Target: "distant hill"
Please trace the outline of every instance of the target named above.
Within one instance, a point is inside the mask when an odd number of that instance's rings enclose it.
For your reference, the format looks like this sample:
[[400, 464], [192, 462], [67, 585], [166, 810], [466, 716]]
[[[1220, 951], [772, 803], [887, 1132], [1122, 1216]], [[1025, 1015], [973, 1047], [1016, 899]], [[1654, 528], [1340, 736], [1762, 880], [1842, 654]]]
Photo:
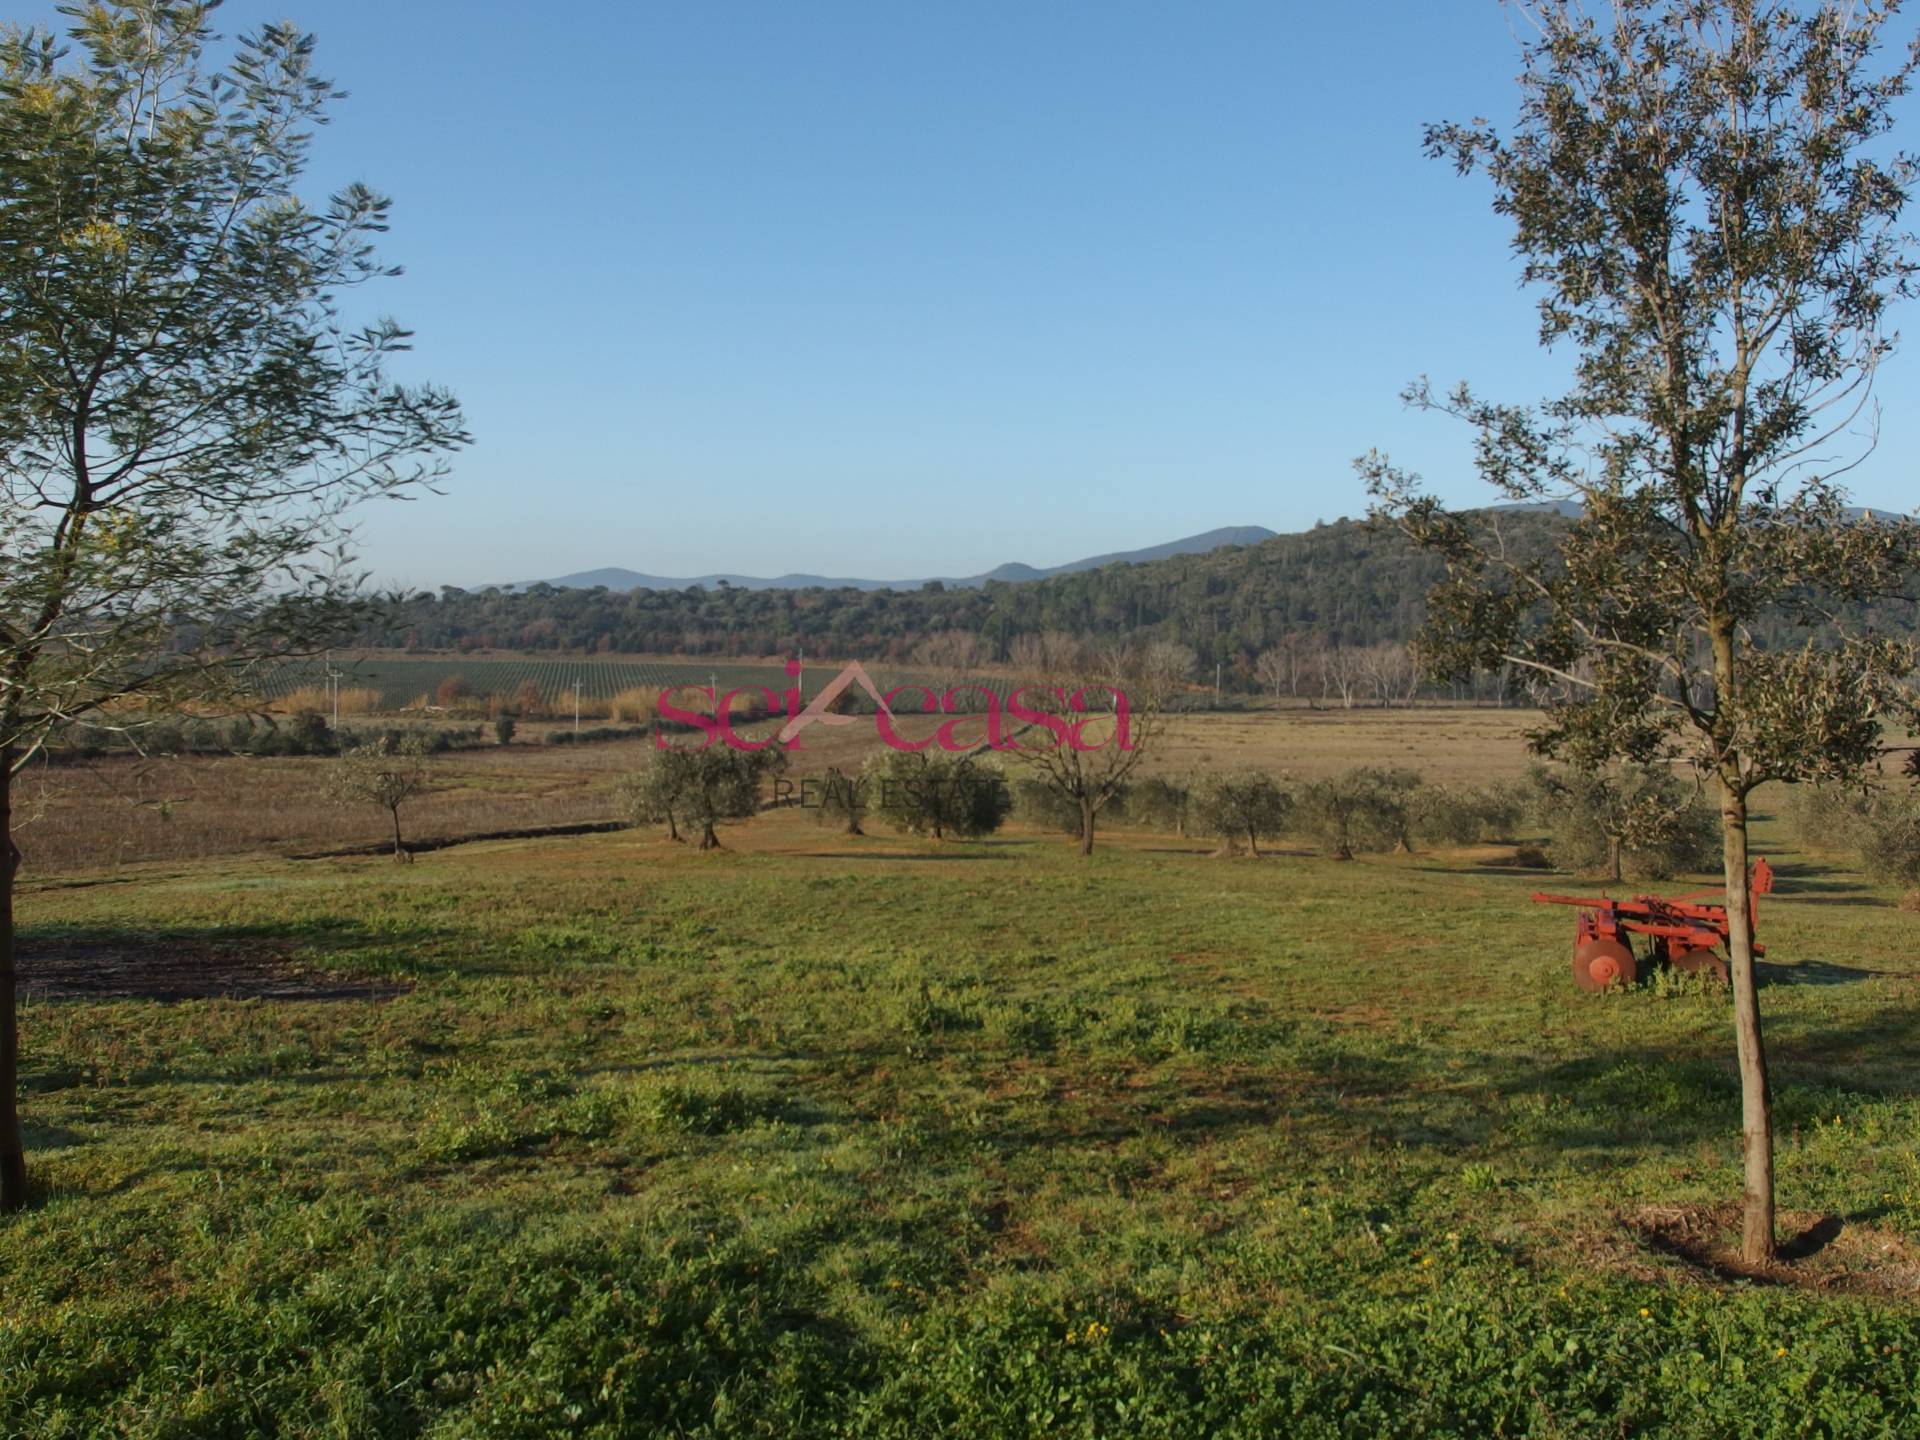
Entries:
[[1142, 564], [1178, 556], [1205, 554], [1227, 546], [1249, 546], [1277, 537], [1275, 532], [1260, 526], [1225, 527], [1142, 549], [1104, 554], [1044, 569], [1012, 561], [978, 576], [891, 580], [831, 577], [796, 572], [770, 578], [729, 573], [683, 578], [661, 577], [617, 567], [607, 567], [535, 582], [525, 582], [504, 588], [523, 591], [538, 583], [562, 589], [604, 588], [610, 591], [716, 589], [722, 584], [742, 590], [916, 590], [936, 580], [948, 587], [980, 587], [991, 581], [1020, 582], [1096, 569], [1113, 564]]

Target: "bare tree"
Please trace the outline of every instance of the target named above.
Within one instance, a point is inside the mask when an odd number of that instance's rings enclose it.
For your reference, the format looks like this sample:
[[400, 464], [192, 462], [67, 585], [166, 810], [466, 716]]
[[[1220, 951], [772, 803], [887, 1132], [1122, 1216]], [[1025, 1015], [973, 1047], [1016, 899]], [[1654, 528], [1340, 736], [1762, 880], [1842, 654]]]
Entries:
[[1343, 709], [1352, 709], [1361, 691], [1364, 674], [1361, 652], [1353, 647], [1343, 647], [1336, 643], [1321, 650], [1316, 657], [1322, 700], [1328, 700], [1337, 695]]
[[1262, 652], [1256, 660], [1254, 669], [1257, 680], [1268, 689], [1275, 699], [1279, 698], [1290, 677], [1292, 666], [1292, 655], [1284, 649], [1276, 647]]
[[387, 812], [391, 822], [394, 861], [411, 864], [412, 857], [402, 840], [401, 809], [431, 788], [428, 764], [429, 746], [425, 736], [410, 733], [396, 741], [384, 736], [366, 746], [348, 751], [333, 763], [332, 790], [342, 803], [373, 805]]
[[977, 635], [963, 630], [949, 630], [926, 637], [914, 650], [914, 659], [918, 663], [951, 675], [963, 675], [977, 668], [982, 660], [982, 645]]

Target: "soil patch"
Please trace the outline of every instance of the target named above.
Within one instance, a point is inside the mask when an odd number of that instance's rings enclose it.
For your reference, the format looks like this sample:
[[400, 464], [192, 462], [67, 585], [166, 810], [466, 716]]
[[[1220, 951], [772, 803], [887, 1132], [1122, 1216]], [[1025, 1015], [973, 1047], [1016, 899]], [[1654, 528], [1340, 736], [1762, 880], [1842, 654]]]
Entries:
[[25, 940], [18, 945], [16, 990], [24, 1000], [133, 998], [169, 1001], [209, 998], [292, 1000], [348, 1000], [388, 998], [406, 988], [395, 982], [344, 976], [296, 962], [288, 949], [265, 942], [229, 942], [170, 937], [117, 937], [109, 939]]
[[1669, 1206], [1646, 1207], [1624, 1219], [1643, 1261], [1648, 1251], [1669, 1257], [1700, 1277], [1720, 1282], [1789, 1287], [1809, 1291], [1913, 1298], [1920, 1295], [1920, 1251], [1896, 1233], [1876, 1228], [1867, 1221], [1811, 1212], [1781, 1212], [1778, 1217], [1780, 1259], [1768, 1265], [1751, 1265], [1740, 1258], [1740, 1213], [1735, 1205], [1679, 1207]]

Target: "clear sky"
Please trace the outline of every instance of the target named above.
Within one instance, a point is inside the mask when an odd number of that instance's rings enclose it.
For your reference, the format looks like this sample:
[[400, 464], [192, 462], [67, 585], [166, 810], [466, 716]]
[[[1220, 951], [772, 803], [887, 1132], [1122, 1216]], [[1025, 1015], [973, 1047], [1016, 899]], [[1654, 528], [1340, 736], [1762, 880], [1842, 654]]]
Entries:
[[[394, 196], [398, 215], [384, 252], [409, 272], [365, 297], [419, 332], [405, 373], [454, 387], [476, 434], [445, 495], [367, 512], [362, 552], [382, 578], [424, 585], [520, 580], [611, 564], [676, 577], [718, 570], [892, 577], [974, 573], [1011, 559], [1045, 566], [1236, 523], [1290, 530], [1365, 509], [1349, 462], [1376, 444], [1455, 499], [1483, 498], [1456, 422], [1403, 412], [1397, 394], [1416, 375], [1471, 380], [1502, 399], [1538, 399], [1562, 367], [1534, 347], [1535, 319], [1484, 186], [1420, 155], [1422, 122], [1513, 114], [1515, 43], [1496, 0], [1376, 0], [1368, 5], [1166, 0], [866, 0], [578, 0], [551, 6], [471, 0], [228, 0], [219, 21], [230, 32], [285, 13], [319, 35], [320, 68], [352, 92], [317, 150], [316, 189], [357, 177]], [[1920, 440], [1920, 346], [1883, 371], [1881, 452], [1851, 482], [1860, 502], [1907, 510]], [[52, 6], [14, 4], [15, 18], [45, 19]]]

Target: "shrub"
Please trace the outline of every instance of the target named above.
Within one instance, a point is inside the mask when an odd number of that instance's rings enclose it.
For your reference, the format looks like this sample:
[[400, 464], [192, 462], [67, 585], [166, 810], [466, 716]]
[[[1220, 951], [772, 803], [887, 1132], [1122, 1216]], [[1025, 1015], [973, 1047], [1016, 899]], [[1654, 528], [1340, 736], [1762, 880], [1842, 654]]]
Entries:
[[1864, 849], [1870, 841], [1875, 806], [1872, 797], [1864, 793], [1847, 791], [1830, 786], [1808, 784], [1795, 786], [1785, 807], [1794, 833], [1801, 844], [1812, 850], [1834, 852]]
[[1127, 815], [1139, 823], [1163, 829], [1171, 829], [1184, 838], [1187, 834], [1190, 820], [1192, 789], [1190, 781], [1154, 775], [1133, 786], [1127, 798]]
[[513, 715], [504, 713], [494, 718], [493, 729], [498, 743], [504, 746], [511, 743], [517, 731], [517, 724]]
[[650, 727], [632, 726], [602, 726], [585, 728], [577, 732], [571, 729], [561, 729], [548, 732], [546, 742], [555, 745], [594, 743], [648, 738], [652, 733]]

